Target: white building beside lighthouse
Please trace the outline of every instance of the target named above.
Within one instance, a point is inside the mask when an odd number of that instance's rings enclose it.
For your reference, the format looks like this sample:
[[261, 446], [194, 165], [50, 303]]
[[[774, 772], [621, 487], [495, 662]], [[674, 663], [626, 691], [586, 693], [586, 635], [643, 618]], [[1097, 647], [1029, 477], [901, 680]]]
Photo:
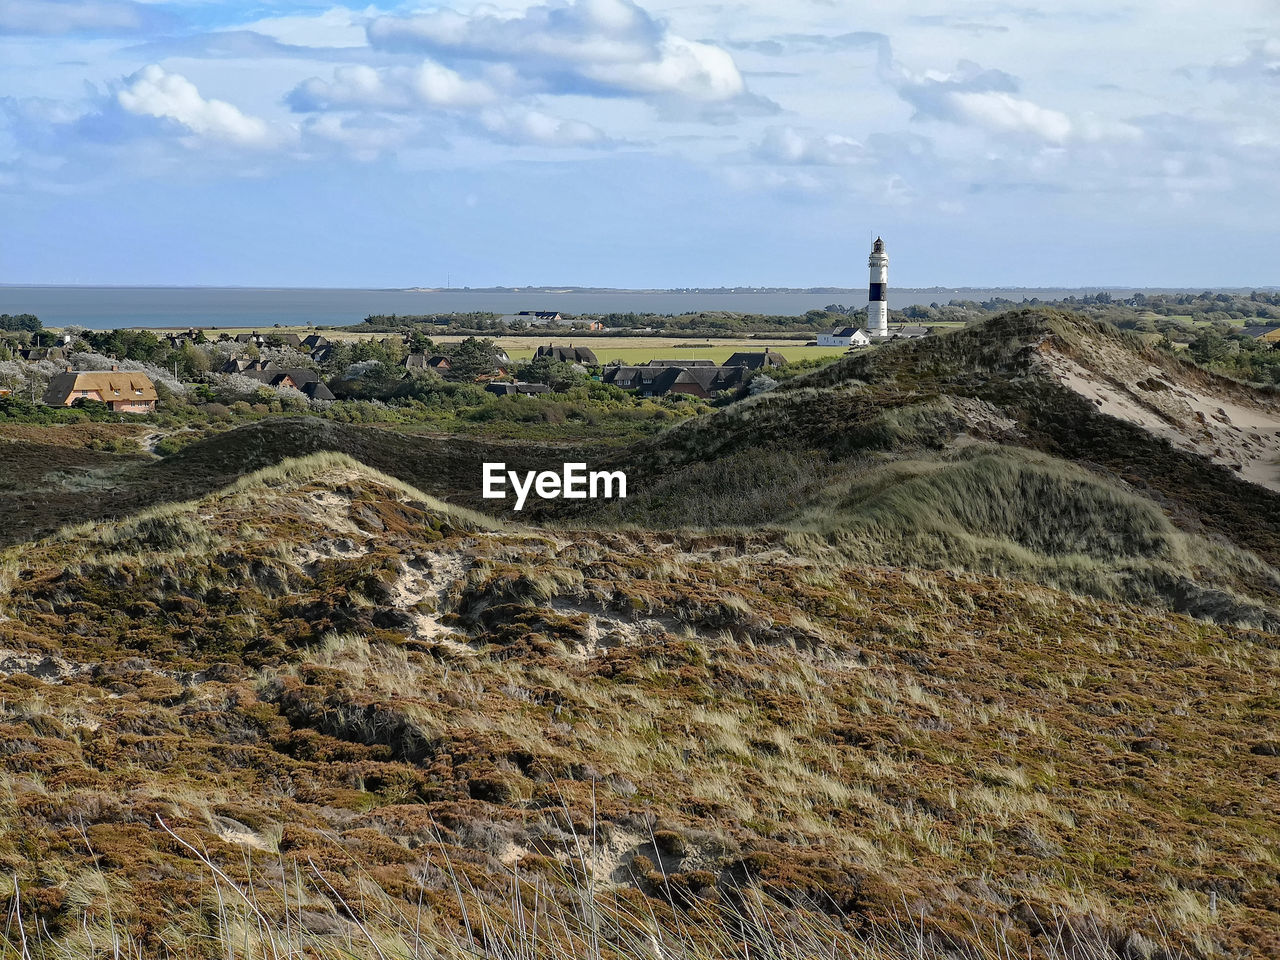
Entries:
[[884, 339], [889, 337], [888, 321], [887, 282], [888, 259], [883, 240], [877, 236], [869, 257], [870, 279], [868, 301], [867, 333], [873, 339]]

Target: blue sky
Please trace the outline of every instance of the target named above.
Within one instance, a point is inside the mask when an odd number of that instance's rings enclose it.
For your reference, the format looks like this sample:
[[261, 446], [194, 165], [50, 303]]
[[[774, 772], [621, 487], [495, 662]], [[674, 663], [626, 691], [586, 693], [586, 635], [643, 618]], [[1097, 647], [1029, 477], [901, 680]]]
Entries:
[[958, 2], [555, 0], [433, 4], [83, 0], [0, 0], [0, 283], [66, 283], [387, 286], [574, 284], [636, 287], [702, 285], [862, 285], [870, 239], [885, 235], [897, 285], [1280, 285], [1280, 2], [1273, 0]]

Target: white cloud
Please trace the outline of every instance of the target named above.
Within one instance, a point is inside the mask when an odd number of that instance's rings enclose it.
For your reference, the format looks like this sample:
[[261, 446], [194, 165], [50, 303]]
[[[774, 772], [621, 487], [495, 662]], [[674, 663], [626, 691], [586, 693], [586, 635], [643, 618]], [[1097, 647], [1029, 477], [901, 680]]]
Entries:
[[422, 63], [414, 72], [411, 79], [412, 88], [424, 103], [439, 106], [454, 106], [463, 107], [484, 105], [496, 99], [496, 93], [484, 82], [464, 79], [460, 74], [438, 63], [428, 60]]
[[315, 77], [303, 82], [291, 97], [321, 105], [343, 106], [351, 104], [385, 106], [392, 96], [383, 81], [381, 74], [373, 68], [365, 65], [352, 65], [336, 68], [332, 82], [327, 82]]
[[373, 161], [387, 151], [401, 147], [412, 140], [419, 132], [418, 124], [409, 118], [380, 116], [373, 118], [321, 114], [307, 119], [303, 125], [304, 136], [339, 147], [356, 159], [365, 162]]
[[553, 58], [564, 63], [601, 63], [613, 60], [636, 61], [649, 57], [664, 31], [643, 9], [628, 0], [575, 0], [569, 3], [557, 3], [531, 7], [521, 16], [502, 16], [486, 12], [468, 16], [451, 9], [441, 9], [406, 18], [386, 17], [375, 19], [368, 27], [369, 40], [375, 47], [400, 48], [426, 46], [482, 58]]
[[368, 38], [374, 48], [395, 51], [420, 51], [450, 62], [461, 59], [506, 63], [520, 76], [553, 92], [675, 96], [701, 101], [725, 101], [741, 96], [747, 88], [732, 56], [722, 48], [678, 36], [630, 0], [556, 0], [552, 3], [532, 6], [516, 17], [483, 12], [468, 16], [454, 10], [441, 9], [409, 17], [380, 17], [369, 23]]
[[617, 88], [645, 94], [676, 94], [693, 100], [714, 102], [732, 99], [745, 93], [745, 83], [731, 55], [719, 47], [668, 35], [660, 42], [657, 58], [630, 62], [622, 61], [589, 64], [583, 68], [583, 76]]
[[1030, 135], [1052, 145], [1064, 145], [1070, 142], [1133, 141], [1141, 139], [1141, 131], [1131, 123], [1101, 119], [1091, 114], [1084, 114], [1074, 119], [1061, 111], [1043, 107], [1031, 101], [1000, 92], [954, 93], [950, 95], [960, 116], [993, 132]]
[[497, 92], [484, 81], [466, 79], [456, 72], [432, 60], [426, 60], [415, 68], [375, 68], [365, 65], [353, 65], [336, 68], [331, 81], [315, 78], [308, 79], [295, 88], [286, 98], [291, 107], [298, 112], [363, 109], [404, 111], [418, 107], [459, 108], [484, 106], [497, 100]]
[[1064, 146], [1071, 142], [1132, 141], [1141, 138], [1141, 131], [1134, 125], [1123, 121], [1107, 120], [1088, 112], [1074, 117], [1063, 111], [1041, 105], [1021, 95], [1018, 80], [1004, 71], [984, 69], [974, 62], [961, 61], [951, 73], [933, 70], [917, 75], [899, 67], [894, 82], [900, 96], [915, 108], [917, 118], [937, 119], [964, 126], [976, 127], [995, 135], [1028, 137], [1051, 146]]
[[853, 164], [865, 159], [865, 152], [861, 144], [851, 138], [833, 134], [813, 135], [788, 126], [770, 128], [755, 149], [755, 156], [763, 161], [781, 164], [833, 166]]
[[365, 41], [365, 21], [376, 11], [373, 7], [361, 11], [335, 6], [324, 12], [276, 16], [243, 24], [239, 29], [257, 32], [272, 38], [283, 44], [320, 48], [326, 47], [337, 48], [361, 46]]
[[1074, 128], [1071, 120], [1066, 114], [1040, 106], [1030, 101], [1002, 92], [954, 92], [948, 94], [955, 108], [956, 115], [994, 132], [1030, 134], [1052, 144], [1062, 144], [1070, 138]]
[[1249, 44], [1247, 55], [1226, 59], [1215, 65], [1212, 70], [1212, 75], [1218, 78], [1239, 82], [1280, 82], [1280, 38], [1266, 38]]
[[182, 125], [200, 137], [245, 146], [266, 146], [274, 139], [268, 126], [262, 119], [245, 114], [231, 104], [220, 100], [203, 98], [194, 84], [182, 75], [168, 72], [158, 65], [150, 65], [128, 78], [115, 96], [120, 107], [132, 114], [172, 120]]
[[525, 144], [567, 147], [598, 146], [606, 142], [607, 138], [598, 128], [581, 121], [558, 118], [534, 109], [514, 109], [485, 111], [480, 118], [480, 124], [487, 133], [496, 138], [514, 144]]

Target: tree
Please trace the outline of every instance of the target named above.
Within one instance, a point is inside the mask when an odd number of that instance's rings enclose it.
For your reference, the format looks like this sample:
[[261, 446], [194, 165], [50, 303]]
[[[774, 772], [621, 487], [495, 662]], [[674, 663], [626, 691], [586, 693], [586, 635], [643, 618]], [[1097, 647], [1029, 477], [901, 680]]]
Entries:
[[415, 328], [408, 333], [409, 343], [409, 348], [412, 352], [419, 353], [427, 353], [434, 352], [436, 348], [433, 342], [421, 328]]
[[1230, 352], [1229, 345], [1223, 336], [1215, 331], [1209, 330], [1196, 337], [1190, 344], [1189, 351], [1196, 361], [1203, 364], [1211, 364], [1226, 360]]
[[124, 359], [163, 365], [168, 357], [169, 348], [150, 331], [117, 329], [109, 331], [85, 332], [84, 339], [95, 352]]
[[27, 314], [14, 315], [4, 314], [0, 316], [0, 330], [13, 331], [21, 331], [33, 333], [41, 333], [44, 329], [40, 320], [35, 315]]
[[449, 354], [450, 368], [445, 375], [447, 379], [457, 382], [475, 381], [478, 377], [493, 372], [497, 366], [496, 347], [491, 339], [480, 340], [474, 337], [470, 337], [455, 346]]
[[178, 352], [179, 369], [188, 377], [192, 378], [211, 371], [211, 361], [207, 352], [198, 348], [191, 344], [185, 344]]
[[517, 375], [522, 381], [545, 383], [556, 392], [562, 392], [588, 381], [590, 375], [579, 365], [563, 361], [556, 361], [547, 355], [520, 365], [517, 369]]

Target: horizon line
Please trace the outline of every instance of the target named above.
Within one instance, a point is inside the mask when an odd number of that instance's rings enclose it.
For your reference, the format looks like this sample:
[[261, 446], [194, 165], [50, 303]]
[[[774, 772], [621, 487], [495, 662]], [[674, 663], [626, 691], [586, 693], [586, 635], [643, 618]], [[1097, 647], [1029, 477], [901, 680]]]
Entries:
[[[568, 284], [496, 285], [472, 287], [377, 286], [327, 286], [280, 284], [142, 283], [72, 283], [0, 282], [0, 290], [9, 289], [212, 290], [281, 291], [336, 291], [422, 293], [426, 294], [449, 293], [467, 294], [536, 292], [551, 295], [566, 295], [580, 293], [659, 294], [702, 293], [775, 293], [865, 293], [865, 286], [811, 285], [807, 286], [749, 285], [690, 285], [674, 287], [629, 287], [572, 285]], [[1280, 284], [1231, 284], [1182, 286], [1112, 283], [1081, 285], [1043, 283], [1039, 284], [984, 284], [909, 286], [890, 286], [893, 290], [913, 292], [924, 291], [1023, 291], [1046, 290], [1107, 292], [1125, 290], [1137, 292], [1280, 291]]]

